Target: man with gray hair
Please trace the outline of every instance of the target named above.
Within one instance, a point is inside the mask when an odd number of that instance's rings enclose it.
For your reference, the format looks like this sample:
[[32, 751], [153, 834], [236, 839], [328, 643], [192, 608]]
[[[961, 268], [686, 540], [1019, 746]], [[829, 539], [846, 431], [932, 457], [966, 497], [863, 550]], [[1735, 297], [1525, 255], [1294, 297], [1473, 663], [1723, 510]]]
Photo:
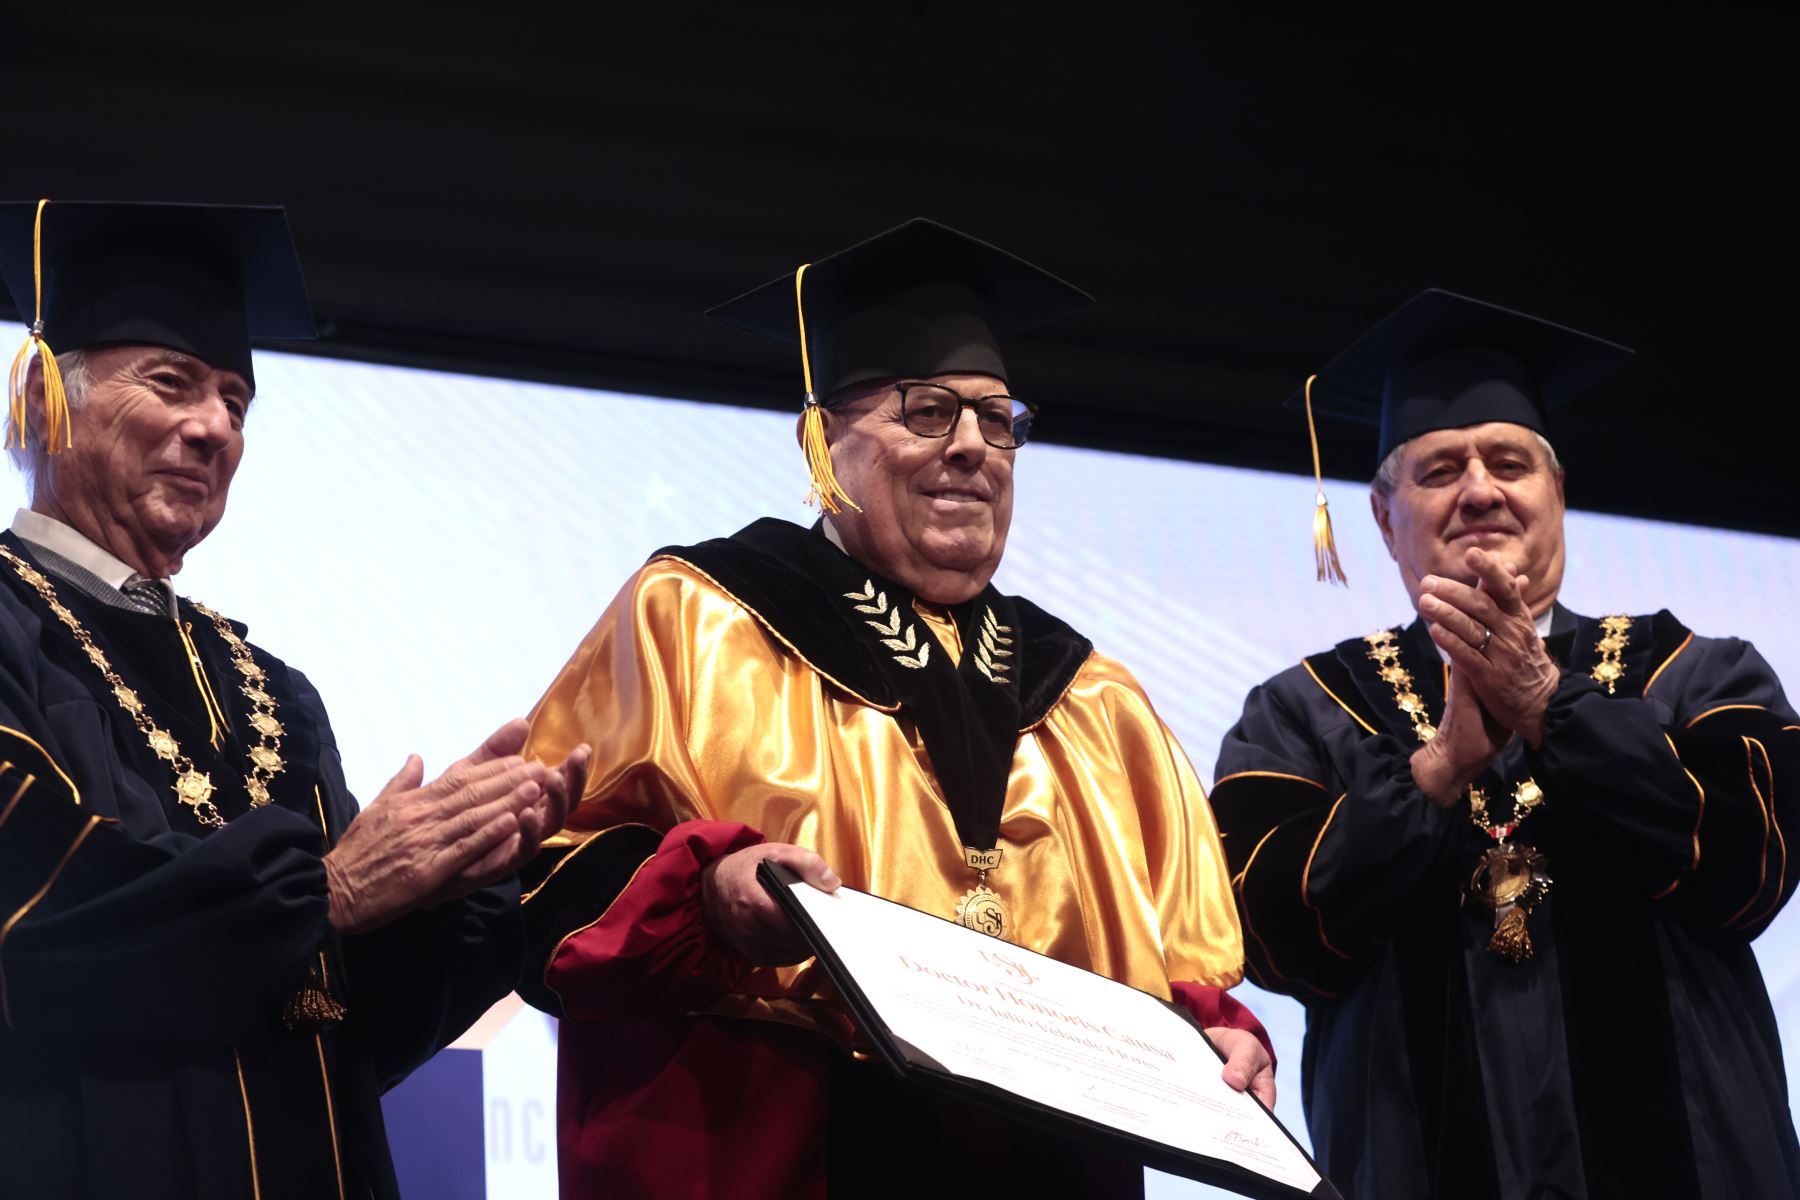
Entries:
[[1370, 505], [1418, 618], [1317, 653], [1253, 690], [1222, 748], [1211, 798], [1224, 837], [1253, 980], [1304, 1002], [1308, 1015], [1302, 1086], [1317, 1160], [1346, 1196], [1396, 1198], [1669, 1196], [1792, 1197], [1800, 1193], [1800, 1168], [1774, 1016], [1749, 944], [1779, 912], [1800, 873], [1780, 830], [1800, 828], [1800, 723], [1768, 665], [1746, 641], [1693, 635], [1671, 615], [1579, 617], [1556, 602], [1565, 569], [1563, 471], [1545, 436], [1546, 413], [1624, 365], [1631, 351], [1532, 317], [1433, 289], [1405, 305], [1333, 361], [1308, 394], [1321, 411], [1380, 424], [1382, 463]]
[[42, 203], [0, 206], [0, 272], [33, 330], [12, 369], [10, 441], [32, 477], [32, 503], [0, 537], [0, 1155], [8, 1200], [86, 1196], [217, 1200], [397, 1196], [381, 1120], [379, 1094], [461, 1031], [514, 983], [523, 946], [513, 871], [560, 823], [584, 776], [585, 746], [554, 770], [523, 759], [524, 721], [509, 723], [429, 785], [414, 755], [364, 811], [349, 792], [320, 696], [300, 673], [246, 640], [246, 628], [173, 591], [170, 579], [223, 516], [254, 391], [249, 338], [311, 336], [311, 314], [280, 208]]

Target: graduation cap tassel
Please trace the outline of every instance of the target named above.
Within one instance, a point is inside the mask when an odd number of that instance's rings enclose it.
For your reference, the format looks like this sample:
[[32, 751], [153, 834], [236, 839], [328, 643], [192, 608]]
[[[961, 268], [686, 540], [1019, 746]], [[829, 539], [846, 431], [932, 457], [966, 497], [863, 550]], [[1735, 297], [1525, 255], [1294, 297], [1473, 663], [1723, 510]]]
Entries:
[[1312, 452], [1316, 489], [1316, 500], [1313, 524], [1313, 539], [1316, 563], [1316, 578], [1334, 586], [1339, 583], [1347, 585], [1347, 578], [1342, 567], [1331, 524], [1328, 503], [1323, 487], [1318, 444], [1311, 406], [1311, 390], [1317, 375], [1308, 376], [1305, 386], [1305, 406]]
[[809, 264], [803, 264], [795, 273], [795, 291], [805, 392], [802, 443], [812, 485], [805, 502], [826, 514], [840, 513], [845, 506], [860, 512], [860, 508], [844, 490], [835, 476], [824, 428], [824, 411], [814, 394], [802, 299], [802, 281]]
[[72, 428], [62, 376], [54, 354], [43, 339], [41, 238], [43, 210], [49, 201], [45, 198], [39, 201], [35, 217], [33, 239], [35, 310], [28, 337], [15, 356], [8, 376], [8, 392], [10, 403], [9, 424], [4, 444], [22, 449], [26, 446], [26, 389], [30, 353], [35, 345], [41, 363], [46, 431], [45, 441], [48, 452], [54, 454], [72, 445]]

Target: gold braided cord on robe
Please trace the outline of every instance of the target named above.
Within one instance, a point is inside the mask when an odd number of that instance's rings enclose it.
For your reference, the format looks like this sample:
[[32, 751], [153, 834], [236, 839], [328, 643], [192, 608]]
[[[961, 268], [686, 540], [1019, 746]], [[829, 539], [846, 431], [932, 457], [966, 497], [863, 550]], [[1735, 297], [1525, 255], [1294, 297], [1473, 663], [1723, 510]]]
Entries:
[[[596, 747], [587, 789], [560, 840], [566, 844], [628, 822], [663, 830], [693, 818], [742, 822], [774, 840], [814, 848], [853, 886], [947, 918], [975, 880], [913, 724], [827, 681], [707, 575], [685, 562], [664, 557], [643, 567], [603, 615], [534, 710], [527, 753], [554, 762], [582, 740]], [[1242, 939], [1212, 813], [1191, 766], [1131, 675], [1117, 663], [1095, 653], [1046, 717], [1019, 738], [999, 829], [1004, 865], [987, 877], [1013, 915], [1015, 942], [1166, 998], [1175, 980], [1230, 986], [1242, 978]], [[844, 1033], [823, 969], [811, 963], [752, 973], [741, 991], [710, 1010], [717, 1015], [761, 1016]]]

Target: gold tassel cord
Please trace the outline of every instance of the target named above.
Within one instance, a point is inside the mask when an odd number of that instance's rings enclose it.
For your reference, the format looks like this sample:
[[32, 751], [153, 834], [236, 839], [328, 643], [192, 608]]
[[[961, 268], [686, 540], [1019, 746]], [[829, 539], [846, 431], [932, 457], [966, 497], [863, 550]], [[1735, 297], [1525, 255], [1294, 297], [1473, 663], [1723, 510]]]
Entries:
[[4, 445], [25, 448], [27, 415], [26, 392], [29, 357], [35, 346], [42, 369], [46, 450], [53, 455], [72, 445], [72, 427], [62, 375], [53, 352], [43, 338], [42, 289], [42, 227], [44, 207], [50, 202], [45, 198], [39, 201], [35, 216], [33, 238], [34, 278], [34, 316], [27, 338], [15, 356], [8, 375], [9, 423]]
[[1318, 443], [1312, 410], [1311, 390], [1317, 374], [1308, 377], [1305, 386], [1305, 407], [1315, 475], [1316, 499], [1313, 527], [1313, 537], [1316, 565], [1316, 578], [1334, 586], [1341, 583], [1347, 586], [1347, 577], [1342, 567], [1332, 528], [1327, 500], [1323, 488]]
[[1489, 943], [1489, 950], [1510, 962], [1517, 963], [1533, 957], [1534, 949], [1527, 927], [1526, 915], [1518, 906], [1508, 907], [1499, 921]]
[[824, 426], [824, 412], [814, 393], [802, 295], [803, 275], [811, 264], [803, 264], [795, 273], [795, 288], [805, 393], [802, 443], [811, 482], [806, 503], [829, 515], [837, 514], [847, 507], [860, 512], [860, 507], [845, 491], [835, 476]]

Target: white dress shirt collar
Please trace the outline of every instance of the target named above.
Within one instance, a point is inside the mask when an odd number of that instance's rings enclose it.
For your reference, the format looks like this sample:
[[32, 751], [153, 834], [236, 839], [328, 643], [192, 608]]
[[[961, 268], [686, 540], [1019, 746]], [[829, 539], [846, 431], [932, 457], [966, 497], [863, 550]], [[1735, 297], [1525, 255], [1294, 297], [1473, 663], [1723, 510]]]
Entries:
[[10, 530], [23, 541], [50, 551], [91, 574], [111, 588], [122, 592], [126, 585], [147, 581], [157, 585], [167, 598], [169, 614], [173, 619], [177, 614], [173, 587], [167, 579], [154, 579], [144, 576], [72, 527], [56, 519], [29, 509], [22, 508], [16, 511]]

